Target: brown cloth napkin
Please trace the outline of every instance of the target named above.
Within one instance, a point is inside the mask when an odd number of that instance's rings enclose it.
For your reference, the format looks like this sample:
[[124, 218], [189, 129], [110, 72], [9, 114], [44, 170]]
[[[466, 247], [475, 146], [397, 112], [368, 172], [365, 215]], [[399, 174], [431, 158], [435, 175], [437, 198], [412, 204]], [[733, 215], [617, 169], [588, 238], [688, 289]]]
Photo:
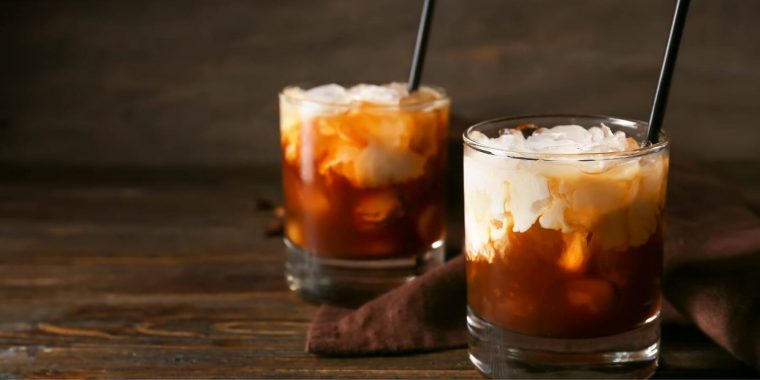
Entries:
[[[670, 176], [667, 223], [665, 294], [668, 301], [716, 342], [738, 358], [760, 369], [760, 218], [738, 201], [738, 196], [692, 165], [673, 165]], [[463, 257], [459, 255], [442, 266], [367, 303], [355, 310], [328, 306], [320, 308], [309, 331], [306, 344], [306, 351], [320, 355], [339, 356], [417, 352], [465, 346], [467, 333], [465, 324], [466, 306], [466, 286]]]

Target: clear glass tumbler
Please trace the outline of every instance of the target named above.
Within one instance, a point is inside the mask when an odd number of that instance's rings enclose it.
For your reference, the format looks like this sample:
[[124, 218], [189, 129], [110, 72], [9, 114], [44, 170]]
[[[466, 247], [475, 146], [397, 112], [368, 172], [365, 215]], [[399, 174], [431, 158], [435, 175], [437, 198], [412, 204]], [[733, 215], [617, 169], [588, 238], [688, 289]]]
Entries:
[[443, 262], [445, 229], [445, 171], [449, 114], [449, 100], [442, 89], [424, 88], [392, 105], [358, 101], [343, 103], [324, 102], [293, 95], [287, 89], [280, 94], [280, 118], [285, 204], [285, 242], [287, 249], [286, 276], [290, 288], [311, 299], [337, 304], [358, 304], [386, 291]]
[[640, 145], [645, 139], [647, 123], [599, 116], [556, 115], [504, 118], [487, 121], [471, 127], [464, 134], [464, 179], [468, 306], [469, 351], [471, 360], [483, 374], [493, 377], [629, 377], [642, 378], [650, 376], [657, 367], [660, 334], [659, 325], [663, 255], [663, 223], [669, 156], [667, 135], [662, 134], [657, 143], [622, 152], [565, 154], [512, 152], [487, 143], [477, 131], [493, 139], [514, 128], [526, 134], [538, 127], [550, 128], [558, 125], [607, 126], [614, 132], [623, 131]]

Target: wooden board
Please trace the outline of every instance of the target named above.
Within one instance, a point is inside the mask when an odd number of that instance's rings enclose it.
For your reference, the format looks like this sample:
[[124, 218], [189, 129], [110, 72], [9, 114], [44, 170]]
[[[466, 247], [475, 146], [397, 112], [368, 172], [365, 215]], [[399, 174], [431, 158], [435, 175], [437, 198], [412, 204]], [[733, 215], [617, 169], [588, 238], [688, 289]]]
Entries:
[[[145, 169], [97, 169], [0, 167], [0, 248], [0, 378], [199, 378], [222, 377], [247, 378], [481, 378], [468, 361], [465, 349], [413, 355], [355, 358], [321, 358], [303, 353], [305, 332], [316, 308], [287, 290], [283, 277], [283, 248], [280, 239], [263, 236], [273, 212], [257, 209], [258, 197], [279, 201], [280, 189], [276, 166], [229, 169], [178, 168], [170, 171]], [[665, 325], [663, 332], [663, 365], [657, 377], [757, 377], [691, 326]]]
[[[351, 1], [347, 0], [282, 1], [278, 0], [166, 0], [158, 1], [8, 0], [0, 2], [0, 162], [93, 165], [247, 165], [278, 162], [277, 94], [284, 86], [302, 82], [355, 84], [360, 81], [386, 82], [406, 80], [422, 0]], [[675, 1], [651, 0], [440, 0], [437, 5], [423, 80], [446, 88], [452, 98], [452, 112], [477, 121], [499, 116], [559, 112], [603, 114], [640, 119], [647, 119]], [[665, 127], [674, 135], [674, 148], [700, 158], [760, 161], [757, 99], [760, 95], [759, 1], [745, 0], [693, 1], [673, 84]]]

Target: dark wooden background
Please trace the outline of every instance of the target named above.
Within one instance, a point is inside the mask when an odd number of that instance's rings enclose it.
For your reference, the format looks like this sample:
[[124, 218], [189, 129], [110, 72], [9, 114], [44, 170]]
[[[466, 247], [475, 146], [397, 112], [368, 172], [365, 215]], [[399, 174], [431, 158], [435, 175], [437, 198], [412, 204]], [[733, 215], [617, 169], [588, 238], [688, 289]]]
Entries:
[[[421, 1], [398, 0], [116, 1], [0, 1], [0, 378], [295, 377], [477, 377], [463, 349], [409, 356], [342, 359], [317, 358], [303, 353], [304, 334], [316, 308], [290, 293], [284, 285], [282, 242], [263, 235], [273, 216], [256, 199], [281, 200], [276, 94], [285, 84], [405, 80]], [[439, 0], [424, 80], [445, 87], [453, 98], [453, 112], [464, 120], [480, 120], [501, 115], [558, 112], [594, 113], [646, 119], [674, 2], [663, 0]], [[694, 0], [665, 124], [674, 137], [673, 160], [695, 160], [741, 190], [747, 205], [760, 213], [760, 43], [760, 0]], [[690, 325], [669, 325], [664, 329], [662, 377], [757, 377]]]
[[[302, 82], [311, 83], [406, 80], [421, 1], [397, 0], [333, 0], [299, 1], [290, 0], [222, 1], [173, 0], [11, 1], [0, 1], [0, 162], [87, 165], [242, 165], [278, 162], [276, 93], [285, 85]], [[424, 80], [447, 88], [453, 98], [453, 111], [474, 121], [502, 115], [560, 112], [607, 114], [642, 119], [648, 114], [674, 1], [656, 0], [440, 0], [437, 10]], [[666, 120], [680, 152], [707, 159], [760, 161], [758, 117], [760, 110], [760, 22], [760, 2], [752, 0], [694, 0]]]

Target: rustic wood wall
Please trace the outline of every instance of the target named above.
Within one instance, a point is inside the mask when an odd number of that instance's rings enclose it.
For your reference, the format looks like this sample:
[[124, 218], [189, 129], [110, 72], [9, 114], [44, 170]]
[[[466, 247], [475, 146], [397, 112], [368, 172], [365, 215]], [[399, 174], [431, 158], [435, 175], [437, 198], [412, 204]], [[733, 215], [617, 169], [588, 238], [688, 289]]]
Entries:
[[[286, 84], [307, 81], [312, 83], [405, 80], [421, 1], [400, 0], [236, 1], [163, 0], [159, 1], [52, 1], [0, 1], [0, 164], [100, 166], [233, 165], [270, 164], [278, 161], [276, 92]], [[501, 115], [549, 112], [599, 113], [646, 119], [674, 1], [656, 0], [440, 0], [437, 11], [424, 81], [447, 87], [454, 100], [454, 112], [472, 120]], [[760, 0], [694, 0], [672, 94], [672, 103], [666, 122], [674, 137], [677, 151], [707, 160], [760, 161], [758, 120], [760, 116]]]

